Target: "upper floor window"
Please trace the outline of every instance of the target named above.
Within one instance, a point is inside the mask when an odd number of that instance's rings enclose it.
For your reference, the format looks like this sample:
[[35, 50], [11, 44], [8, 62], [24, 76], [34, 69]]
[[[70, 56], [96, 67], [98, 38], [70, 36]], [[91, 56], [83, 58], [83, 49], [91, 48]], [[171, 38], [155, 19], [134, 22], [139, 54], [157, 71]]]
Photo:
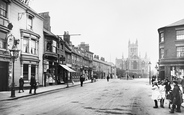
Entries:
[[184, 57], [184, 46], [180, 47], [177, 47], [177, 57]]
[[162, 33], [164, 32], [160, 33], [160, 42], [164, 42], [164, 33]]
[[177, 30], [176, 33], [176, 40], [180, 40], [184, 39], [184, 30]]
[[27, 23], [27, 29], [32, 30], [33, 28], [33, 16], [29, 15], [28, 14]]
[[6, 49], [6, 33], [0, 31], [0, 49]]
[[29, 53], [29, 38], [25, 37], [23, 39], [23, 52], [25, 53]]
[[57, 42], [53, 40], [48, 40], [47, 43], [46, 47], [46, 51], [57, 53]]
[[23, 52], [25, 53], [34, 54], [32, 55], [37, 55], [38, 49], [37, 45], [38, 47], [38, 43], [36, 39], [31, 37], [32, 36], [24, 36], [23, 39]]
[[36, 49], [37, 51], [36, 46], [36, 40], [35, 39], [31, 39], [31, 45], [30, 49], [31, 47], [30, 51], [31, 49], [31, 54], [37, 55], [36, 54]]
[[52, 48], [52, 52], [56, 53], [57, 48], [57, 44], [56, 41], [53, 41]]
[[164, 58], [164, 49], [162, 47], [160, 50], [160, 58]]
[[2, 16], [6, 18], [7, 16], [7, 3], [1, 0], [0, 3], [0, 16]]

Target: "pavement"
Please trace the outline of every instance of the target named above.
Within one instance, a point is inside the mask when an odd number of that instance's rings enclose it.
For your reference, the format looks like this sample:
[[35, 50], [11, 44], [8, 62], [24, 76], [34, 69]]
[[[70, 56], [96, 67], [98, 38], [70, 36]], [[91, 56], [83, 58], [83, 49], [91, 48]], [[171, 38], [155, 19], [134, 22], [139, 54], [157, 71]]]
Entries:
[[[72, 87], [77, 86], [81, 85], [80, 84], [80, 82], [75, 82], [74, 84], [70, 83], [67, 85], [70, 87], [66, 87], [68, 86], [65, 84], [55, 85], [43, 87], [41, 86], [42, 87], [38, 87], [37, 91], [36, 89], [36, 94], [33, 94], [34, 90], [32, 90], [32, 94], [29, 94], [29, 89], [25, 89], [24, 92], [19, 93], [18, 90], [15, 90], [15, 97], [11, 97], [11, 91], [4, 91], [0, 92], [0, 101], [13, 100], [21, 98], [30, 96], [37, 95], [53, 91], [58, 90]], [[84, 84], [89, 83], [91, 83], [91, 80], [88, 80], [84, 81]]]

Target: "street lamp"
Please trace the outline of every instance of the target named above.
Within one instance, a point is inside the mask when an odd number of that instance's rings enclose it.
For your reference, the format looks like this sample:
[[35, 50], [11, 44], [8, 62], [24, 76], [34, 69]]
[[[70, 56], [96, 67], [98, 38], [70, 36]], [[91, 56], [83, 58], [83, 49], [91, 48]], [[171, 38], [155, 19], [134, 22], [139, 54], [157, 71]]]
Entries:
[[149, 84], [151, 84], [151, 62], [147, 63], [149, 64]]
[[19, 51], [21, 51], [16, 49], [11, 49], [10, 51], [10, 55], [12, 59], [13, 63], [13, 70], [12, 74], [13, 72], [12, 79], [11, 92], [11, 97], [15, 97], [15, 90], [14, 85], [15, 87], [14, 78], [14, 65], [15, 59], [17, 59], [19, 55]]
[[156, 76], [158, 80], [158, 68], [157, 63], [155, 67], [156, 71]]

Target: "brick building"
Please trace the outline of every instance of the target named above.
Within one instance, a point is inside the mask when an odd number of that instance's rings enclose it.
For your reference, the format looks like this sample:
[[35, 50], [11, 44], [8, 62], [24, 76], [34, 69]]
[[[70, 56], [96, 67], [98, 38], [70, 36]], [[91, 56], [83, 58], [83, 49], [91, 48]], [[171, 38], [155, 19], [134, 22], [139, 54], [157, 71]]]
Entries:
[[184, 19], [180, 20], [167, 26], [159, 28], [158, 30], [159, 38], [159, 75], [160, 79], [162, 79], [169, 78], [170, 80], [173, 78], [182, 78], [183, 75], [184, 77]]

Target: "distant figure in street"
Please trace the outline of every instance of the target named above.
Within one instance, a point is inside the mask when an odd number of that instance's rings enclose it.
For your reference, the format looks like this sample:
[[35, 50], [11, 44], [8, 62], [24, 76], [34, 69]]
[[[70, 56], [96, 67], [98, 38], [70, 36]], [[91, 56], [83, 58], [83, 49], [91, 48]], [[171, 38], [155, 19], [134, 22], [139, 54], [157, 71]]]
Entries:
[[[182, 94], [180, 89], [178, 85], [178, 82], [177, 81], [173, 81], [174, 89], [173, 87], [172, 93], [172, 97], [171, 101], [172, 103], [172, 107], [170, 113], [174, 113], [175, 109], [176, 108], [176, 112], [179, 112], [180, 114], [181, 110], [181, 105], [182, 101], [181, 94]], [[176, 107], [177, 106], [177, 109]]]
[[81, 88], [83, 85], [83, 81], [84, 83], [85, 78], [84, 74], [81, 74], [80, 77]]
[[34, 76], [32, 76], [30, 81], [30, 85], [31, 85], [29, 93], [31, 94], [32, 93], [32, 89], [34, 89], [34, 94], [36, 94], [36, 90], [37, 86], [36, 80]]
[[129, 79], [129, 75], [127, 75], [127, 81]]
[[20, 76], [19, 82], [19, 93], [22, 93], [20, 92], [22, 89], [22, 92], [24, 92], [23, 87], [24, 87], [24, 83], [23, 76]]
[[155, 80], [156, 80], [156, 76], [152, 76], [152, 85]]
[[134, 75], [132, 77], [134, 80]]
[[107, 82], [109, 82], [110, 77], [111, 76], [107, 75]]
[[151, 97], [154, 101], [155, 102], [155, 106], [152, 108], [158, 108], [158, 100], [160, 99], [160, 95], [158, 83], [155, 81], [154, 81], [152, 85], [152, 97]]

